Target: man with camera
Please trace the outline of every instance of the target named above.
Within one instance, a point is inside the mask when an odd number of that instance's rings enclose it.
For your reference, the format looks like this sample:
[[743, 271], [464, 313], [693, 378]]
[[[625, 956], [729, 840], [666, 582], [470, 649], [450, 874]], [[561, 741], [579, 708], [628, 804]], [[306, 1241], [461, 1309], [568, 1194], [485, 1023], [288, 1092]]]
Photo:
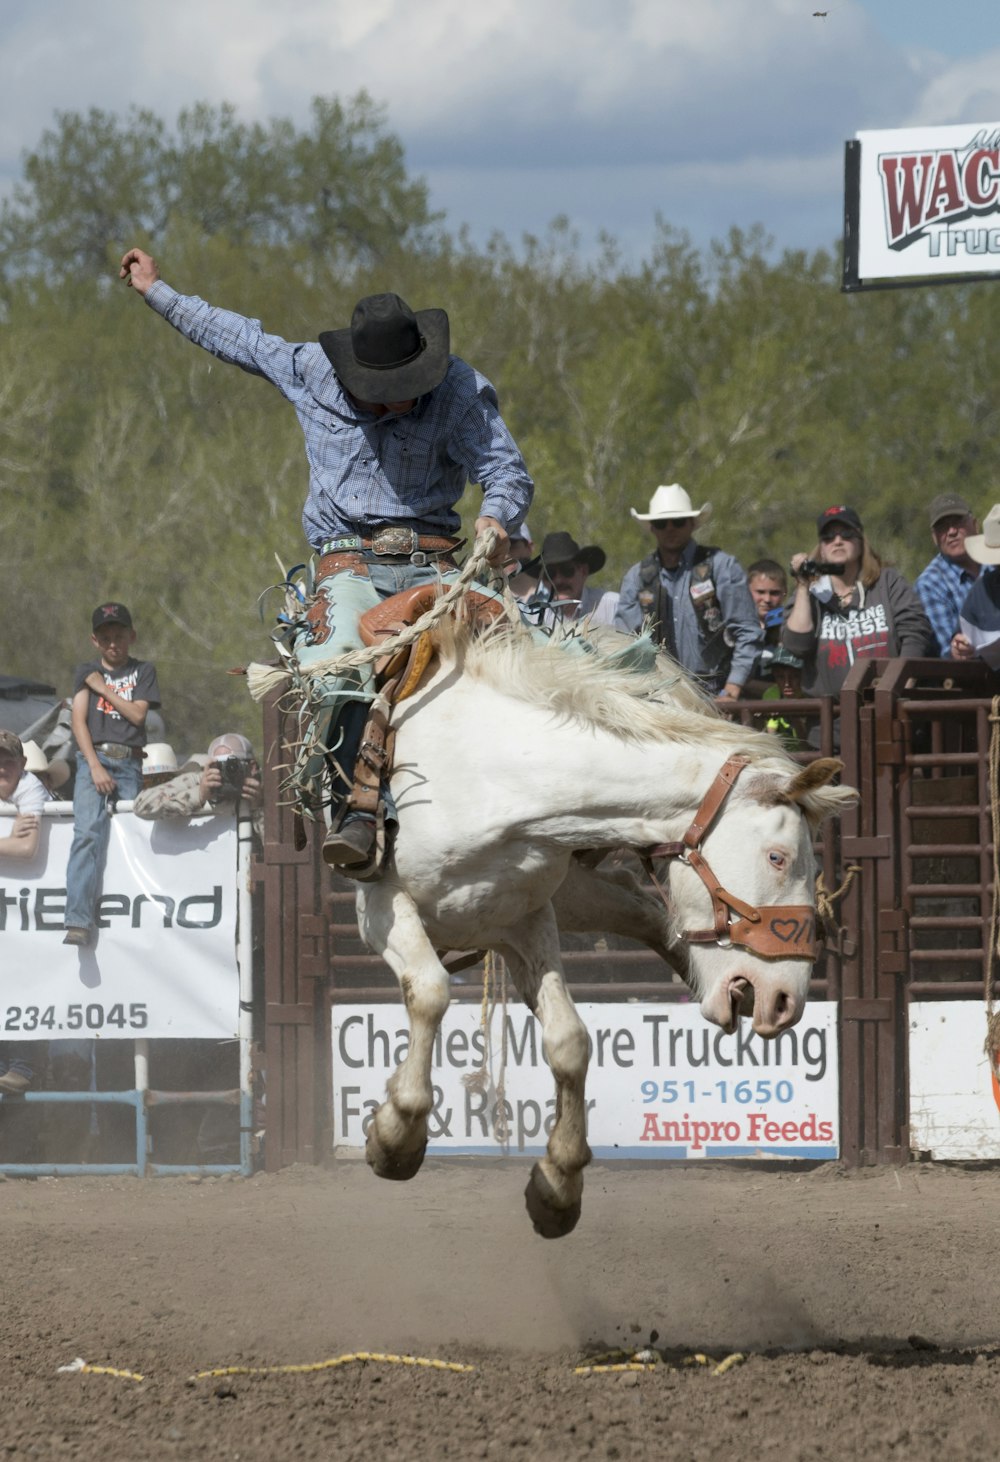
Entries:
[[143, 789], [134, 800], [133, 809], [137, 816], [149, 820], [195, 816], [202, 813], [257, 813], [261, 807], [262, 787], [259, 768], [250, 742], [239, 733], [226, 733], [212, 740], [206, 757], [200, 754], [191, 757], [174, 776], [156, 785]]

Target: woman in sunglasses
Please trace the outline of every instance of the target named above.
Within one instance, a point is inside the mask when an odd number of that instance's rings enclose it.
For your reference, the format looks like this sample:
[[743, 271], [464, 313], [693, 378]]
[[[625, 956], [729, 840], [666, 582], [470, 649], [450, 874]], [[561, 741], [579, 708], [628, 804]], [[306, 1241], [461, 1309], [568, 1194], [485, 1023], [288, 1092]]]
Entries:
[[923, 656], [932, 653], [931, 629], [917, 593], [896, 569], [884, 566], [866, 539], [860, 517], [852, 507], [836, 506], [825, 509], [817, 519], [818, 544], [812, 555], [794, 554], [790, 564], [796, 583], [795, 594], [783, 626], [782, 645], [804, 661], [803, 690], [807, 696], [838, 695], [852, 665], [861, 657]]

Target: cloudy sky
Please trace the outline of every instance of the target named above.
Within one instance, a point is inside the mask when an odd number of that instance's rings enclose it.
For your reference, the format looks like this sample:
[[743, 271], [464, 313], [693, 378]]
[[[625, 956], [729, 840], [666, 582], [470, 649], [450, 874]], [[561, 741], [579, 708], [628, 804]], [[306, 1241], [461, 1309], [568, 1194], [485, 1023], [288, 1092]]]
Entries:
[[352, 95], [362, 87], [387, 107], [389, 127], [404, 143], [409, 171], [424, 177], [451, 227], [466, 223], [478, 243], [498, 229], [513, 241], [543, 230], [555, 214], [567, 214], [588, 254], [602, 231], [615, 235], [633, 263], [647, 253], [658, 213], [702, 245], [736, 225], [763, 224], [780, 248], [831, 246], [841, 228], [843, 142], [860, 129], [918, 124], [1000, 121], [1000, 5], [997, 0], [488, 0], [294, 0], [173, 0], [170, 6], [123, 5], [118, 0], [0, 0], [0, 196], [13, 185], [25, 150], [34, 147], [57, 111], [148, 107], [169, 121], [195, 100], [231, 101], [245, 120], [282, 115], [304, 124], [311, 95]]

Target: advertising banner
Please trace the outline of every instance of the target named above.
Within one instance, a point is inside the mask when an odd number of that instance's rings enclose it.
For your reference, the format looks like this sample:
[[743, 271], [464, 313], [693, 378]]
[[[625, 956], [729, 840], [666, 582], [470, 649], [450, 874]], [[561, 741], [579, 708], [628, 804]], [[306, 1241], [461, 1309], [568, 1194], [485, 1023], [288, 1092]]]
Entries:
[[940, 1161], [1000, 1160], [1000, 1095], [984, 1045], [988, 1027], [983, 1005], [977, 1001], [928, 1001], [909, 1004], [910, 1148]]
[[[29, 863], [0, 858], [0, 1029], [5, 1039], [131, 1038], [229, 1038], [238, 1035], [239, 981], [236, 948], [236, 819], [223, 815], [186, 820], [146, 822], [122, 810], [111, 819], [111, 835], [94, 944], [82, 949], [62, 945], [66, 868], [73, 832], [72, 813], [43, 816], [38, 853]], [[0, 813], [0, 837], [9, 829], [9, 815]]]
[[856, 238], [846, 240], [856, 251], [856, 273], [864, 281], [993, 274], [1000, 270], [1000, 121], [944, 126], [858, 132], [855, 154], [849, 143], [846, 210], [851, 236], [852, 209], [857, 208]]
[[[585, 1003], [577, 1006], [590, 1035], [591, 1053], [586, 1092], [589, 1143], [597, 1159], [770, 1158], [833, 1159], [839, 1155], [839, 1097], [836, 1004], [831, 1002], [810, 1003], [800, 1024], [772, 1042], [757, 1037], [746, 1020], [732, 1036], [706, 1023], [695, 1006], [631, 1003]], [[505, 1017], [498, 1008], [484, 1031], [478, 1005], [451, 1004], [436, 1041], [433, 1064], [434, 1106], [428, 1127], [431, 1154], [541, 1154], [554, 1119], [554, 1083], [545, 1061], [538, 1023], [521, 1005], [510, 1005]], [[402, 1005], [335, 1005], [333, 1011], [334, 1146], [361, 1149], [370, 1117], [385, 1094], [386, 1082], [407, 1050], [407, 1018]]]

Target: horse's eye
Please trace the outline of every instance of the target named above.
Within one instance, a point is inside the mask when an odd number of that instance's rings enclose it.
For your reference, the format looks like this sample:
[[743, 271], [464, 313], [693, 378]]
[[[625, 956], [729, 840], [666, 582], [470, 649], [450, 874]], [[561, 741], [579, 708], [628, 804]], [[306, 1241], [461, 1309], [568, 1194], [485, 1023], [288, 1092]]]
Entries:
[[771, 850], [768, 855], [771, 865], [776, 868], [783, 868], [786, 863], [786, 857], [782, 852], [775, 850]]

